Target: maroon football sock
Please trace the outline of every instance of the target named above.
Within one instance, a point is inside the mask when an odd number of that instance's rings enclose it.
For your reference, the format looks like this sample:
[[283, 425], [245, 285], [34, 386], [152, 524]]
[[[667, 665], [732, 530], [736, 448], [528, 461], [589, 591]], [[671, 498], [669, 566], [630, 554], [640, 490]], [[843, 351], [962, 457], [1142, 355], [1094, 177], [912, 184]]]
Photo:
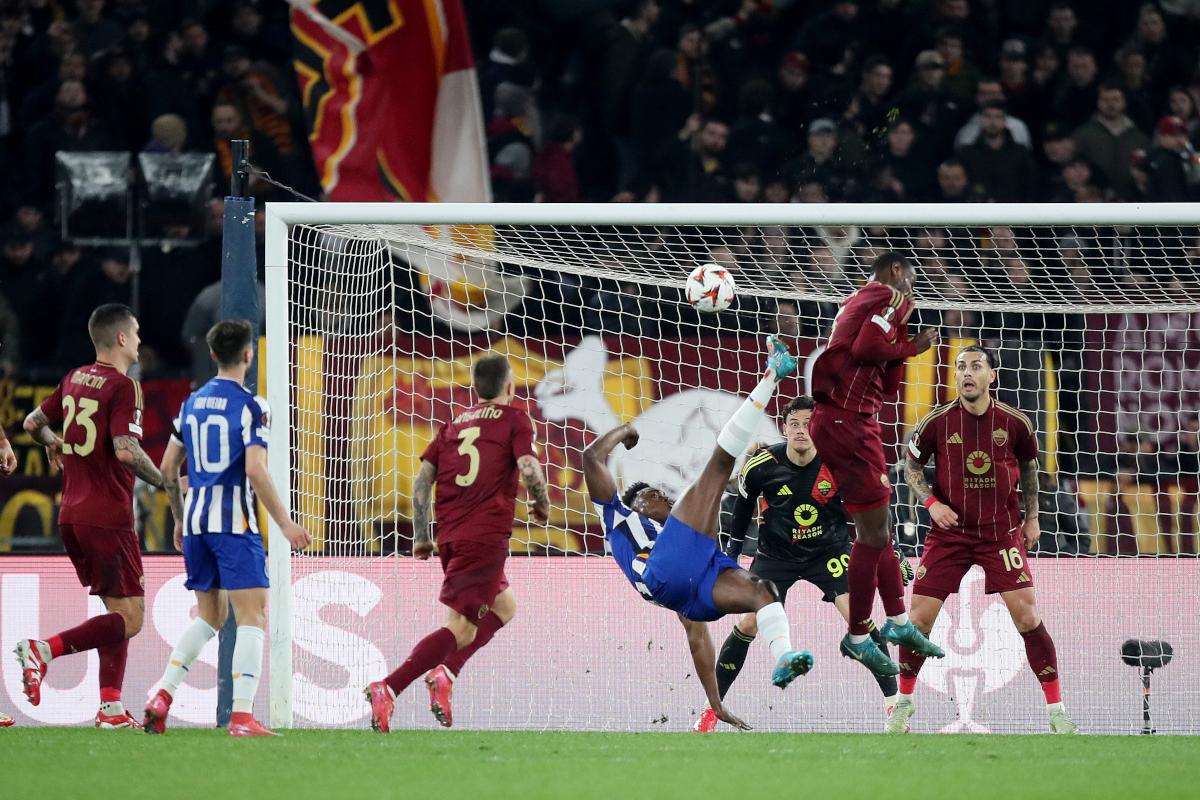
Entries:
[[[69, 654], [102, 647], [126, 641], [124, 617], [114, 612], [91, 618], [82, 624], [71, 629], [58, 633], [57, 637], [61, 642], [62, 649], [61, 654]], [[60, 655], [54, 653], [54, 643], [51, 642], [52, 655]]]
[[1056, 650], [1053, 640], [1042, 623], [1036, 628], [1021, 634], [1024, 640], [1029, 665], [1040, 683], [1046, 695], [1048, 703], [1061, 702], [1061, 697], [1059, 689]]
[[110, 644], [97, 648], [99, 659], [99, 679], [101, 698], [102, 702], [115, 702], [120, 701], [128, 650], [128, 639], [121, 642]]
[[446, 658], [457, 650], [457, 641], [454, 633], [447, 628], [443, 627], [424, 638], [414, 647], [406, 661], [385, 679], [387, 684], [394, 694], [398, 695], [417, 678], [442, 663]]
[[876, 592], [876, 576], [883, 549], [869, 546], [857, 540], [852, 547], [848, 569], [850, 625], [849, 632], [856, 635], [869, 635], [870, 619]]
[[489, 611], [487, 615], [479, 623], [476, 635], [472, 643], [445, 658], [441, 663], [453, 676], [457, 677], [465, 663], [480, 649], [485, 646], [504, 625], [500, 619], [493, 611]]
[[878, 592], [887, 616], [895, 616], [906, 613], [904, 602], [904, 588], [899, 559], [894, 548], [889, 545], [881, 552], [877, 568], [877, 578]]
[[898, 664], [900, 670], [899, 679], [899, 692], [906, 694], [912, 694], [920, 670], [927, 657], [904, 647], [899, 647]]

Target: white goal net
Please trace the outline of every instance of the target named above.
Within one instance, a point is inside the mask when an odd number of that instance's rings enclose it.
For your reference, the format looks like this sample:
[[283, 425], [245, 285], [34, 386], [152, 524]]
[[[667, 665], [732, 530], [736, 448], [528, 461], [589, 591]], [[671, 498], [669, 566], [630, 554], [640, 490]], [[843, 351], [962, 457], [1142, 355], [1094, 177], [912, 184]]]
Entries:
[[[978, 341], [1000, 353], [999, 396], [1035, 420], [1041, 454], [1042, 542], [1030, 558], [1041, 614], [1056, 642], [1065, 703], [1085, 733], [1135, 733], [1143, 728], [1141, 671], [1121, 663], [1120, 647], [1127, 638], [1170, 641], [1180, 655], [1151, 677], [1151, 723], [1159, 732], [1200, 733], [1200, 665], [1197, 661], [1197, 415], [1200, 401], [1200, 209], [1184, 206], [473, 206], [284, 204], [267, 206], [267, 392], [275, 417], [270, 465], [315, 544], [289, 560], [277, 537], [271, 542], [272, 720], [277, 725], [365, 727], [370, 719], [361, 688], [395, 668], [419, 639], [443, 623], [439, 564], [411, 559], [411, 492], [421, 453], [439, 426], [471, 402], [470, 365], [482, 352], [505, 352], [516, 370], [519, 406], [532, 416], [554, 507], [548, 527], [529, 523], [519, 502], [507, 574], [518, 599], [518, 616], [466, 665], [455, 686], [455, 727], [500, 729], [687, 730], [705, 701], [675, 615], [642, 601], [609, 557], [582, 479], [581, 449], [619, 422], [634, 421], [643, 436], [638, 449], [615, 452], [610, 466], [624, 485], [643, 480], [677, 495], [704, 466], [722, 424], [762, 373], [762, 334], [780, 333], [807, 367], [782, 386], [758, 435], [762, 442], [781, 441], [775, 412], [801, 392], [841, 300], [864, 280], [865, 266], [886, 249], [904, 252], [919, 266], [912, 328], [938, 326], [942, 344], [909, 362], [900, 395], [880, 414], [890, 458], [897, 463], [908, 431], [934, 406], [955, 398], [951, 368], [957, 349]], [[926, 662], [918, 682], [915, 731], [1023, 733], [1047, 731], [1043, 699], [1004, 605], [973, 571], [946, 605], [932, 636], [948, 657]], [[814, 587], [798, 583], [787, 598], [794, 643], [815, 653], [815, 670], [783, 693], [769, 685], [769, 650], [756, 641], [726, 704], [760, 731], [876, 732], [883, 728], [883, 700], [869, 672], [836, 652], [845, 623]], [[709, 261], [731, 269], [739, 297], [726, 312], [700, 316], [682, 299], [686, 273]], [[897, 540], [916, 565], [929, 521], [924, 508], [913, 505], [897, 467], [892, 510]], [[435, 724], [419, 683], [398, 698], [393, 727], [427, 728]], [[735, 619], [709, 624], [718, 649]]]

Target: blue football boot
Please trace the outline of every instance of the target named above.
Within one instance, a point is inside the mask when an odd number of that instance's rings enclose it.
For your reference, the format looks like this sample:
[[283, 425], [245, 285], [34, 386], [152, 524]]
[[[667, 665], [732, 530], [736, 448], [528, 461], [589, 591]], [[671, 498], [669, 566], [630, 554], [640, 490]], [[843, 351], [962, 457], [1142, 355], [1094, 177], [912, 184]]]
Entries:
[[774, 670], [772, 676], [772, 683], [781, 689], [785, 689], [795, 678], [806, 674], [812, 668], [814, 661], [812, 654], [808, 651], [792, 651], [785, 654]]

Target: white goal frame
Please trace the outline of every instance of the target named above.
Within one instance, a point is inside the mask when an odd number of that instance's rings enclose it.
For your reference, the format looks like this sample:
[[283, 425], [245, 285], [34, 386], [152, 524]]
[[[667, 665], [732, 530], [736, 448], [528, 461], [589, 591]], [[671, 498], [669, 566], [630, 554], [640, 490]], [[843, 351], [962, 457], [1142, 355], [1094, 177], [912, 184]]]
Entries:
[[[972, 227], [995, 226], [1200, 226], [1200, 203], [1058, 204], [1037, 203], [953, 204], [592, 204], [360, 203], [268, 203], [265, 208], [266, 395], [273, 414], [271, 473], [286, 507], [291, 505], [291, 410], [289, 400], [291, 366], [288, 347], [278, 345], [288, 339], [288, 261], [289, 227], [298, 224], [321, 225], [599, 225], [910, 226]], [[272, 727], [291, 728], [293, 662], [291, 618], [291, 558], [289, 546], [276, 522], [268, 521], [270, 588], [270, 720]]]

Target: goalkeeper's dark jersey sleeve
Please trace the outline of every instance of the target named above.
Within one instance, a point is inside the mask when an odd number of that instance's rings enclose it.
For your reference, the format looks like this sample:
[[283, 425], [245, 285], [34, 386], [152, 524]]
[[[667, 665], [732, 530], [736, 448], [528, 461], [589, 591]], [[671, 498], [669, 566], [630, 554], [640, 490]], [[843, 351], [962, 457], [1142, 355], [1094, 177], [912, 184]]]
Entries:
[[848, 539], [846, 515], [831, 473], [818, 456], [805, 466], [798, 466], [788, 458], [785, 442], [760, 450], [746, 461], [742, 471], [739, 486], [742, 501], [759, 502], [762, 516], [758, 531], [758, 552], [766, 557], [779, 560], [806, 560], [833, 545], [845, 543]]

